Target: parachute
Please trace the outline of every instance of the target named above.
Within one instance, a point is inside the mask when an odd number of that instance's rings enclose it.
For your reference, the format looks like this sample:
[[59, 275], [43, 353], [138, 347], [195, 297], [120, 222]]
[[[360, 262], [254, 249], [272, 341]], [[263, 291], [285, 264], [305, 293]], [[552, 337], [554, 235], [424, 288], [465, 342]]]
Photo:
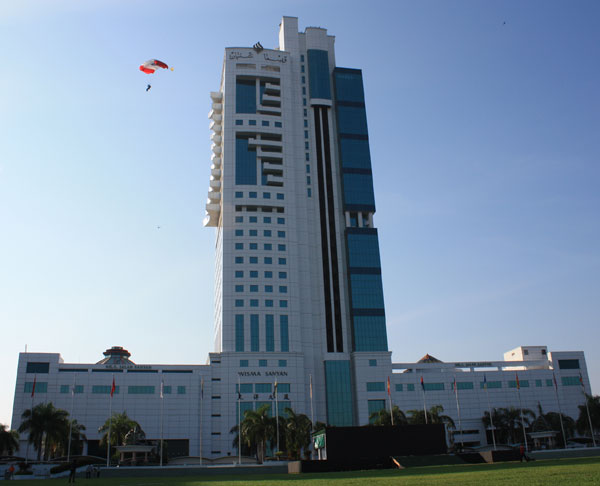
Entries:
[[171, 68], [165, 63], [156, 59], [152, 59], [145, 62], [139, 67], [140, 71], [141, 71], [147, 74], [153, 74], [156, 70], [160, 68], [165, 69], [170, 69], [172, 72], [173, 70], [172, 66]]

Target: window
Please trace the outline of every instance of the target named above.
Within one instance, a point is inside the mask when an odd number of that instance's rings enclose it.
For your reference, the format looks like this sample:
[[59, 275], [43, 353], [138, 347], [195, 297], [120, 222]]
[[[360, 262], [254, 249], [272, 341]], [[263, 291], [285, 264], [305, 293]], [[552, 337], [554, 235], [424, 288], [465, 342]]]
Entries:
[[258, 292], [258, 285], [250, 285], [250, 292]]
[[243, 198], [243, 192], [239, 191], [236, 191], [235, 194], [235, 198]]
[[280, 300], [279, 302], [279, 306], [282, 308], [287, 308], [288, 306], [288, 301], [286, 300]]
[[269, 299], [265, 300], [265, 307], [273, 307], [273, 300]]
[[250, 307], [258, 307], [258, 299], [251, 299], [250, 302]]
[[249, 364], [248, 360], [240, 360], [240, 365], [238, 366], [243, 367], [248, 367], [249, 365]]
[[235, 243], [235, 249], [238, 250], [243, 250], [243, 243]]
[[307, 185], [310, 185], [311, 183], [311, 179], [309, 175], [308, 177], [307, 175], [306, 180]]
[[257, 219], [259, 219], [255, 216], [250, 216], [249, 218], [249, 222], [252, 223], [257, 223]]
[[458, 391], [459, 390], [471, 390], [474, 388], [473, 383], [474, 382], [458, 382], [456, 383]]
[[258, 271], [250, 271], [250, 278], [258, 278]]
[[244, 286], [242, 285], [235, 285], [235, 292], [243, 292], [244, 290]]
[[281, 367], [287, 367], [287, 360], [279, 360], [278, 362], [278, 366]]
[[[488, 389], [498, 388], [502, 388], [502, 382], [500, 381], [488, 381], [487, 384]], [[483, 389], [485, 388], [486, 383], [482, 381], [481, 383], [480, 381], [480, 388]]]
[[263, 120], [262, 122], [262, 126], [268, 127], [269, 125], [269, 121], [267, 121]]
[[263, 217], [263, 223], [268, 224], [272, 223], [271, 222], [271, 217]]
[[235, 264], [243, 264], [244, 262], [244, 257], [238, 256], [239, 257], [235, 257]]
[[[522, 388], [529, 387], [529, 383], [528, 380], [519, 380], [519, 384], [520, 388]], [[508, 384], [509, 388], [517, 388], [517, 384], [516, 380], [511, 380], [513, 381], [509, 381]]]
[[273, 286], [271, 285], [265, 285], [265, 291], [266, 293], [270, 293], [273, 292]]
[[282, 126], [282, 122], [276, 122], [274, 123], [275, 127], [281, 128]]
[[305, 109], [303, 110], [305, 118], [307, 115], [308, 117], [307, 113], [307, 109]]
[[[110, 394], [111, 392], [111, 385], [93, 385], [92, 388], [92, 394]], [[119, 394], [119, 386], [115, 386], [115, 390], [114, 392], [115, 394]], [[36, 384], [36, 394], [38, 390], [37, 385]]]
[[[26, 373], [43, 374], [48, 374], [49, 372], [49, 362], [28, 362], [26, 368]], [[36, 390], [37, 392], [37, 387]]]
[[285, 265], [286, 263], [286, 258], [280, 258], [279, 257], [278, 262], [280, 265]]
[[284, 244], [278, 244], [278, 251], [286, 251], [286, 245]]
[[249, 120], [249, 125], [251, 126], [255, 126], [257, 124], [256, 121], [257, 120]]
[[288, 321], [288, 315], [280, 315], [280, 342], [282, 352], [289, 352], [289, 344]]
[[249, 259], [249, 263], [252, 264], [258, 264], [258, 257], [250, 257]]
[[250, 317], [250, 330], [251, 344], [250, 344], [252, 352], [259, 352], [259, 316], [253, 313]]
[[240, 119], [236, 120], [235, 121], [235, 125], [238, 126], [243, 125], [243, 120], [238, 120]]
[[305, 66], [303, 65], [301, 65], [301, 72], [304, 73], [305, 71]]
[[302, 53], [300, 56], [301, 63], [302, 62], [306, 61], [305, 60], [305, 57]]
[[236, 314], [235, 317], [235, 348], [236, 352], [244, 352], [244, 316], [241, 314]]
[[257, 250], [258, 248], [258, 244], [256, 243], [250, 243], [249, 245], [249, 249], [252, 250]]
[[68, 385], [61, 385], [60, 388], [60, 393], [63, 394], [69, 393], [70, 389], [70, 386]]
[[277, 233], [279, 238], [285, 238], [286, 234], [285, 231], [278, 231]]
[[385, 382], [366, 382], [367, 392], [381, 392], [385, 391]]
[[[270, 394], [272, 390], [272, 384], [270, 383], [256, 383], [255, 386], [255, 392], [258, 393], [266, 393]], [[259, 364], [261, 361], [265, 363], [264, 367], [265, 365], [266, 367], [266, 360], [259, 360]]]
[[268, 243], [269, 244], [264, 244], [264, 250], [267, 251], [271, 251], [272, 249], [272, 244]]
[[251, 230], [249, 230], [249, 236], [257, 236], [257, 230], [253, 229]]
[[241, 299], [236, 299], [235, 302], [235, 307], [243, 307], [244, 305], [244, 301]]
[[243, 230], [241, 229], [236, 229], [235, 231], [235, 235], [236, 237], [243, 236]]
[[243, 216], [236, 216], [235, 218], [235, 222], [238, 223], [242, 223], [243, 221]]
[[311, 197], [312, 195], [312, 193], [311, 188], [307, 188], [307, 197]]
[[164, 385], [163, 388], [163, 394], [171, 394], [172, 392], [172, 387], [169, 385]]
[[302, 84], [305, 84], [306, 81], [305, 76], [302, 76], [301, 79]]
[[282, 293], [287, 293], [287, 286], [279, 286], [279, 292]]
[[284, 194], [282, 193], [277, 193], [276, 196], [278, 200], [283, 200], [284, 198]]
[[268, 192], [264, 192], [263, 194], [263, 198], [265, 199], [269, 199], [271, 198], [271, 194]]
[[272, 264], [272, 257], [264, 257], [264, 264]]
[[277, 224], [285, 224], [285, 218], [277, 218]]
[[282, 279], [286, 279], [287, 277], [287, 272], [279, 272], [279, 278]]
[[273, 274], [272, 271], [265, 271], [264, 274], [264, 278], [272, 278]]
[[542, 380], [535, 380], [535, 386], [538, 387], [542, 387]]
[[257, 198], [257, 192], [249, 192], [249, 198]]
[[444, 383], [424, 383], [424, 387], [425, 391], [439, 391], [444, 390]]
[[267, 367], [267, 360], [265, 359], [260, 359], [259, 362], [259, 367]]
[[558, 359], [558, 365], [559, 369], [580, 369], [579, 359], [568, 359], [562, 360]]
[[580, 381], [578, 376], [565, 376], [561, 377], [561, 384], [564, 386], [570, 386], [581, 385]]
[[236, 393], [253, 393], [253, 384], [251, 383], [244, 383], [237, 385], [235, 387]]
[[274, 352], [274, 316], [271, 314], [267, 314], [265, 317], [265, 327], [266, 349], [267, 352]]
[[266, 237], [271, 237], [272, 235], [272, 231], [270, 230], [264, 230], [263, 232], [263, 236]]
[[236, 79], [236, 113], [256, 113], [256, 81], [253, 79], [248, 80], [244, 79]]
[[398, 392], [402, 392], [403, 390], [403, 384], [396, 384], [395, 387], [395, 391]]
[[305, 150], [309, 150], [309, 142], [305, 142]]

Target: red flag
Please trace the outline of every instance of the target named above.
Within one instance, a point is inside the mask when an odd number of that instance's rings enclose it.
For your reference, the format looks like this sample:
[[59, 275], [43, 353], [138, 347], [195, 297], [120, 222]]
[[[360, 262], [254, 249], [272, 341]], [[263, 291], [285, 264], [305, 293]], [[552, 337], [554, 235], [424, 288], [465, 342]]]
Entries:
[[516, 377], [516, 386], [519, 391], [520, 389], [520, 385], [518, 375], [519, 374], [515, 373]]
[[35, 376], [34, 375], [34, 380], [32, 388], [31, 397], [33, 398], [35, 394], [36, 382], [37, 377]]
[[115, 383], [115, 379], [113, 375], [112, 387], [111, 385], [110, 395], [111, 399], [113, 396], [116, 388]]
[[387, 382], [387, 393], [389, 397], [390, 395], [390, 379], [388, 375]]
[[583, 390], [585, 391], [585, 388], [583, 380], [582, 375], [583, 374], [579, 373], [579, 380]]
[[421, 376], [420, 383], [423, 390], [424, 392], [425, 390], [423, 378], [423, 376]]
[[456, 378], [454, 378], [453, 385], [453, 389], [456, 393], [457, 391], [457, 387]]

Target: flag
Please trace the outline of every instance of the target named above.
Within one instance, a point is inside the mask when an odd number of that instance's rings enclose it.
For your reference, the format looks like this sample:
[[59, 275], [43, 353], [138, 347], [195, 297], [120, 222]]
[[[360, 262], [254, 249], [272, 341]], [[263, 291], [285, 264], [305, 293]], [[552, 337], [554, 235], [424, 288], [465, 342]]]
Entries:
[[423, 390], [424, 392], [425, 390], [424, 382], [423, 380], [423, 376], [421, 376], [420, 383]]
[[390, 378], [388, 375], [387, 382], [387, 393], [389, 397], [390, 395]]
[[553, 375], [553, 380], [556, 391], [558, 388], [557, 382], [554, 372]]
[[277, 394], [277, 380], [275, 380], [274, 387], [274, 395], [276, 398]]
[[487, 389], [487, 381], [486, 376], [484, 373], [484, 378], [483, 383], [484, 389], [488, 390]]
[[33, 398], [35, 394], [36, 382], [37, 378], [38, 377], [34, 376], [34, 380], [32, 388], [31, 397]]
[[517, 390], [520, 390], [520, 384], [519, 380], [518, 375], [519, 374], [515, 373], [516, 379], [516, 386]]
[[309, 375], [310, 387], [309, 386], [310, 393], [310, 397], [312, 400], [313, 396], [313, 388], [312, 379], [312, 375]]
[[163, 399], [164, 397], [164, 382], [165, 381], [161, 380], [160, 389], [160, 398]]
[[203, 399], [204, 387], [204, 379], [202, 376], [201, 381], [201, 400]]
[[114, 375], [113, 377], [112, 384], [110, 392], [110, 397], [112, 398], [116, 389], [115, 380]]
[[579, 374], [579, 379], [582, 389], [585, 391], [584, 381], [583, 380], [581, 372]]

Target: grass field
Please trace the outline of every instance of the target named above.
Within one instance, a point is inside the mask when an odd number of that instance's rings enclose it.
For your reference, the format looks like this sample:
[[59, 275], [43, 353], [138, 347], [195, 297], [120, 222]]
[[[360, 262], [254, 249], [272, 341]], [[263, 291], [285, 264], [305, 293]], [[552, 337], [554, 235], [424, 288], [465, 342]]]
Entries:
[[[78, 477], [76, 484], [86, 484], [90, 486], [195, 486], [199, 485], [216, 486], [238, 486], [242, 485], [257, 486], [331, 486], [354, 485], [394, 486], [406, 485], [423, 486], [455, 486], [508, 485], [512, 486], [595, 485], [600, 486], [600, 458], [590, 458], [568, 459], [520, 463], [438, 466], [413, 468], [401, 470], [365, 471], [357, 472], [291, 475], [267, 475], [186, 477], [138, 478], [104, 478], [88, 480]], [[24, 480], [19, 482], [22, 486], [35, 485], [40, 486], [40, 480]], [[67, 483], [67, 478], [43, 481], [53, 484]]]

